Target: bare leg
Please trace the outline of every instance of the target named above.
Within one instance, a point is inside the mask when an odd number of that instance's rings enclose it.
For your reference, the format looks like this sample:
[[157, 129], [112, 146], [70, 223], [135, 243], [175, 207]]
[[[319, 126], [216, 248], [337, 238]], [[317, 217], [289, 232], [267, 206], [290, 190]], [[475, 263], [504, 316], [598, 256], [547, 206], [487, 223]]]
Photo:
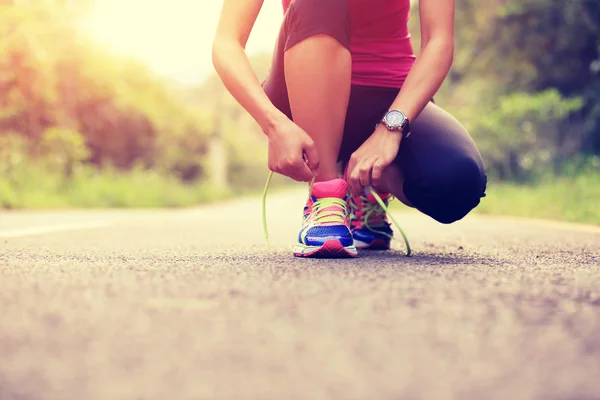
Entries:
[[351, 78], [352, 62], [350, 52], [335, 39], [330, 36], [321, 34], [312, 36], [288, 49], [285, 54], [285, 77], [287, 84], [291, 109], [295, 123], [307, 132], [315, 142], [319, 157], [320, 164], [317, 181], [325, 181], [337, 178], [337, 161], [343, 133], [351, 86]]

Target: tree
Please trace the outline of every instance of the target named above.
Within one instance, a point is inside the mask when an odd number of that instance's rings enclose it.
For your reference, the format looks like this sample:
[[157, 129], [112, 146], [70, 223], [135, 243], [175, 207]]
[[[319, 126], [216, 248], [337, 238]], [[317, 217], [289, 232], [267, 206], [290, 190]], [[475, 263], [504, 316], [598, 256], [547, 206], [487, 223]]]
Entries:
[[[491, 173], [506, 179], [524, 179], [531, 175], [532, 168], [547, 169], [551, 166], [558, 171], [562, 163], [579, 153], [600, 153], [600, 3], [595, 0], [561, 1], [545, 0], [457, 0], [455, 61], [451, 72], [436, 100], [460, 119], [480, 144]], [[411, 31], [418, 41], [418, 18], [412, 18]], [[547, 162], [539, 163], [540, 158], [551, 157]], [[537, 160], [531, 166], [529, 160]]]

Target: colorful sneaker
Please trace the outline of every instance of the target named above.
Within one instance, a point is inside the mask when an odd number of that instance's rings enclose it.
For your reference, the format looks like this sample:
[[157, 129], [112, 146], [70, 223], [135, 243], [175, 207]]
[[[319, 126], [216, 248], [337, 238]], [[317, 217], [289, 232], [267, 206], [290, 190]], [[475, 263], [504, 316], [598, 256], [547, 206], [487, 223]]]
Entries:
[[349, 225], [348, 204], [348, 184], [340, 178], [325, 182], [314, 183], [311, 195], [304, 209], [304, 217], [303, 226], [298, 237], [298, 242], [294, 250], [294, 255], [298, 257], [343, 258], [354, 257], [358, 255]]
[[[389, 250], [393, 232], [387, 218], [387, 213], [380, 205], [372, 194], [358, 196], [351, 196], [349, 201], [350, 205], [350, 223], [355, 245], [357, 249], [380, 250]], [[387, 207], [390, 198], [390, 194], [378, 194]]]

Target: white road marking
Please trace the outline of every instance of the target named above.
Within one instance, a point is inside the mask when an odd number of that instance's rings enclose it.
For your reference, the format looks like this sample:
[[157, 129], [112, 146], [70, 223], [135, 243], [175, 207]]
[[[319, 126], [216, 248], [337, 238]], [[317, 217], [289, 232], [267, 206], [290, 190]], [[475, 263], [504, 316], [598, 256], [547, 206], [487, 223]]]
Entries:
[[56, 225], [40, 226], [28, 228], [6, 231], [0, 231], [0, 238], [15, 238], [40, 235], [52, 233], [81, 230], [88, 230], [106, 227], [112, 225], [107, 222], [98, 221], [94, 222], [78, 223]]

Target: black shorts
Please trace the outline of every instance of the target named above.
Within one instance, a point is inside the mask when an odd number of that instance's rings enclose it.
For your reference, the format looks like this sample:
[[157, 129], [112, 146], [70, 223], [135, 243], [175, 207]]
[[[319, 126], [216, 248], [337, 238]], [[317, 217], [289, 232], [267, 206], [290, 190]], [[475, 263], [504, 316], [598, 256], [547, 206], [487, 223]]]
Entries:
[[[431, 101], [416, 120], [411, 122], [411, 135], [402, 142], [395, 162], [401, 170], [404, 178], [403, 191], [408, 200], [419, 210], [442, 223], [451, 223], [461, 219], [480, 203], [485, 194], [487, 180], [482, 159], [476, 145], [466, 130], [454, 117]], [[264, 90], [275, 106], [293, 120], [284, 73], [284, 53], [288, 48], [316, 34], [328, 34], [350, 50], [351, 23], [347, 0], [294, 0], [286, 13], [277, 43], [269, 76], [263, 84]], [[375, 127], [398, 95], [400, 88], [393, 88], [352, 85], [339, 159], [345, 163], [373, 132]]]

